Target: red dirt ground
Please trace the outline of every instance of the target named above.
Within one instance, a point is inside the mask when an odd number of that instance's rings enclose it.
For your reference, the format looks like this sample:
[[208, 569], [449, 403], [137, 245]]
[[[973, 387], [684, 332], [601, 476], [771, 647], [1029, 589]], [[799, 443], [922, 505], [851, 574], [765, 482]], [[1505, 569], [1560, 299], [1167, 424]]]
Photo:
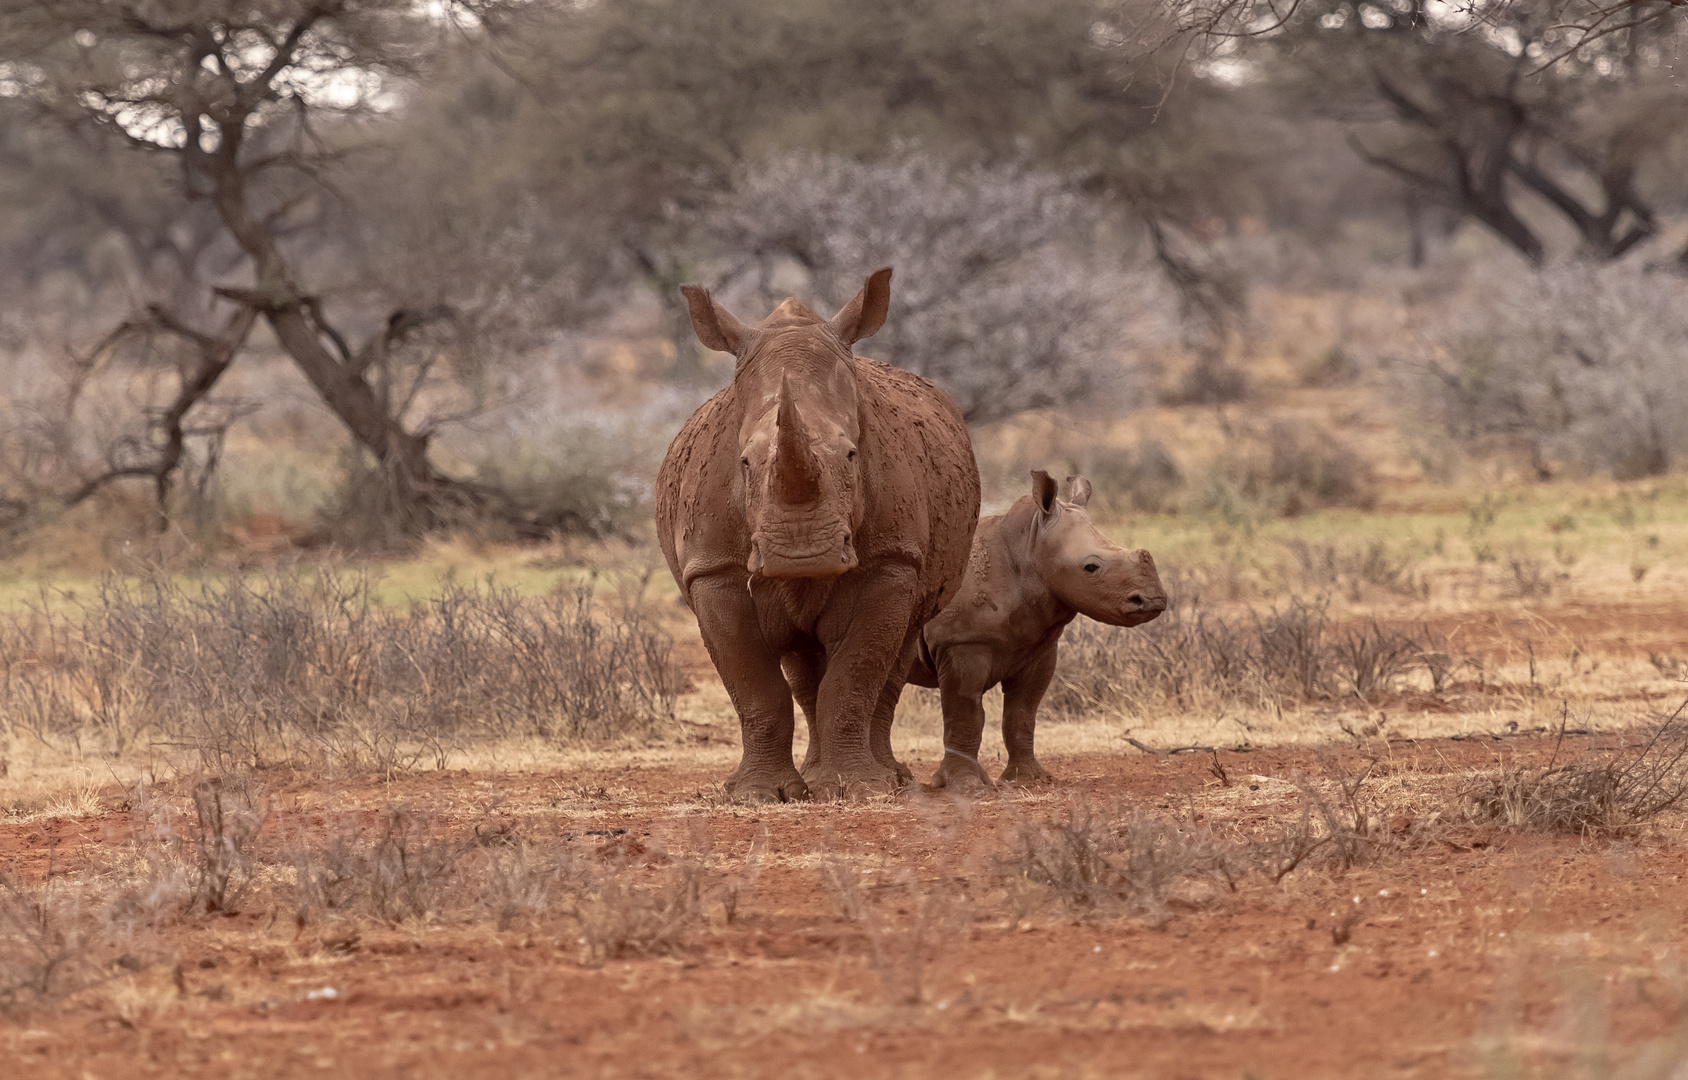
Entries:
[[[919, 796], [871, 806], [727, 807], [697, 800], [720, 778], [712, 772], [652, 767], [562, 776], [427, 774], [340, 789], [335, 804], [371, 808], [402, 800], [463, 831], [484, 818], [490, 789], [533, 830], [575, 833], [613, 823], [643, 844], [707, 826], [716, 853], [740, 857], [765, 828], [770, 858], [729, 925], [718, 906], [676, 954], [582, 966], [573, 943], [484, 926], [362, 926], [355, 952], [329, 956], [274, 911], [193, 920], [166, 932], [170, 958], [17, 1017], [0, 1018], [0, 1074], [9, 1077], [225, 1076], [498, 1077], [529, 1075], [616, 1077], [1435, 1077], [1487, 1075], [1487, 1038], [1526, 1048], [1531, 1061], [1561, 1061], [1577, 1003], [1610, 1017], [1604, 1044], [1619, 1054], [1677, 1024], [1666, 953], [1683, 946], [1686, 855], [1674, 828], [1625, 841], [1469, 833], [1347, 872], [1299, 870], [1277, 886], [1257, 876], [1156, 926], [1139, 918], [1080, 919], [1049, 906], [1021, 921], [981, 896], [980, 859], [1000, 849], [1015, 820], [1059, 811], [1059, 802], [992, 797], [970, 805]], [[839, 915], [811, 854], [853, 852], [911, 867], [925, 890], [949, 881], [962, 917], [930, 932], [919, 947], [893, 934], [878, 969], [904, 975], [922, 964], [918, 1005], [880, 979], [867, 930]], [[1168, 812], [1211, 806], [1218, 783], [1205, 756], [1052, 758], [1061, 794], [1083, 793], [1097, 804], [1122, 797]], [[127, 814], [0, 826], [0, 867], [27, 881], [71, 871], [126, 843]], [[1391, 772], [1406, 777], [1493, 765], [1496, 752], [1540, 758], [1548, 741], [1524, 736], [1503, 742], [1443, 741], [1394, 746]], [[1221, 754], [1237, 785], [1320, 769], [1314, 750], [1286, 748]], [[270, 788], [291, 827], [320, 825], [321, 788], [277, 782]], [[919, 898], [893, 885], [876, 890], [887, 925], [911, 922]], [[1242, 825], [1292, 817], [1242, 796]], [[605, 787], [604, 798], [557, 800], [558, 784]], [[126, 988], [152, 1004], [127, 1016], [113, 1003]], [[1561, 755], [1601, 746], [1598, 739], [1570, 739]], [[330, 986], [333, 1000], [305, 998]]]

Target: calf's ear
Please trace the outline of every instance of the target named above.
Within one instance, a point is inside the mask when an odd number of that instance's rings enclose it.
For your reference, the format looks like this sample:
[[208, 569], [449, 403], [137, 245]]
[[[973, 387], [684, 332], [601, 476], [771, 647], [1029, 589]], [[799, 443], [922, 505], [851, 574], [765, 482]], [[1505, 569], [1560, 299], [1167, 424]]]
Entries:
[[828, 324], [847, 347], [857, 341], [871, 336], [882, 327], [888, 312], [892, 268], [887, 267], [874, 272], [857, 295], [842, 308]]
[[1069, 492], [1067, 501], [1077, 507], [1086, 507], [1092, 493], [1092, 487], [1089, 481], [1081, 476], [1068, 476], [1066, 480]]
[[707, 290], [700, 286], [686, 285], [681, 290], [687, 299], [691, 321], [700, 342], [710, 349], [728, 352], [740, 358], [753, 333], [720, 304], [714, 302]]
[[1031, 474], [1033, 495], [1037, 502], [1044, 520], [1051, 520], [1058, 511], [1058, 486], [1051, 476], [1044, 470], [1033, 470]]

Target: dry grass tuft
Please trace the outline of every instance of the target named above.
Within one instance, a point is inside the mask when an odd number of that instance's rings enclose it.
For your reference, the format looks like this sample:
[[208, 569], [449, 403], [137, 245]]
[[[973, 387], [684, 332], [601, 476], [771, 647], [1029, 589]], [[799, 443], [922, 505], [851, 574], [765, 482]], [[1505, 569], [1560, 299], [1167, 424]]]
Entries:
[[1187, 711], [1231, 705], [1262, 707], [1294, 703], [1358, 699], [1367, 705], [1396, 690], [1407, 673], [1422, 668], [1439, 688], [1460, 663], [1449, 656], [1445, 639], [1386, 628], [1375, 621], [1351, 627], [1335, 627], [1324, 604], [1295, 601], [1282, 609], [1228, 616], [1200, 611], [1198, 601], [1176, 602], [1160, 619], [1130, 631], [1078, 619], [1069, 627], [1062, 642], [1060, 664], [1042, 710], [1052, 717], [1078, 718], [1096, 712], [1148, 715], [1163, 710]]
[[1332, 542], [1319, 543], [1292, 537], [1281, 542], [1295, 560], [1298, 587], [1339, 592], [1357, 603], [1363, 598], [1368, 586], [1404, 599], [1425, 599], [1429, 593], [1429, 583], [1415, 568], [1415, 561], [1412, 557], [1391, 552], [1386, 544], [1374, 540], [1358, 548]]
[[651, 733], [671, 723], [684, 676], [671, 658], [671, 640], [635, 603], [606, 614], [587, 590], [530, 598], [502, 588], [450, 585], [428, 602], [397, 610], [377, 604], [371, 576], [324, 571], [189, 585], [163, 576], [133, 585], [108, 578], [77, 614], [43, 607], [0, 624], [0, 731], [101, 746], [118, 754], [135, 745], [189, 749], [209, 772], [227, 773], [279, 764], [396, 770], [430, 762], [440, 768], [450, 748], [483, 741], [529, 736], [549, 741], [593, 741]]
[[627, 955], [660, 955], [677, 951], [703, 911], [703, 868], [697, 861], [681, 860], [674, 863], [662, 880], [653, 885], [640, 884], [620, 868], [586, 874], [576, 885], [571, 912], [578, 925], [583, 964], [597, 963]]

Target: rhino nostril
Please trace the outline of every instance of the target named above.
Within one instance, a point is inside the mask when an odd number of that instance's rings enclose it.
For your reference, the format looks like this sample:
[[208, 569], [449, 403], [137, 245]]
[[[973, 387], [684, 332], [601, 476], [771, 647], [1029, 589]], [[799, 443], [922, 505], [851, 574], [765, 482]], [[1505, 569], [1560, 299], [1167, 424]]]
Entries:
[[1144, 597], [1139, 593], [1133, 593], [1128, 597], [1128, 601], [1133, 604], [1140, 606], [1144, 604]]

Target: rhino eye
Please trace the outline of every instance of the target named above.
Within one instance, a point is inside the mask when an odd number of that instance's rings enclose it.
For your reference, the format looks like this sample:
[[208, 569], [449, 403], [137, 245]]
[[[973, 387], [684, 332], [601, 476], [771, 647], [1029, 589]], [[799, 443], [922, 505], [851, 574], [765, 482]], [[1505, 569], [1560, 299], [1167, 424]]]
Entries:
[[1094, 562], [1090, 562], [1084, 565], [1084, 571], [1088, 574], [1093, 574], [1099, 571], [1100, 565]]
[[847, 452], [847, 461], [854, 461], [857, 455], [856, 450], [852, 449]]
[[745, 468], [750, 468], [750, 463], [747, 456], [741, 459], [741, 465]]

